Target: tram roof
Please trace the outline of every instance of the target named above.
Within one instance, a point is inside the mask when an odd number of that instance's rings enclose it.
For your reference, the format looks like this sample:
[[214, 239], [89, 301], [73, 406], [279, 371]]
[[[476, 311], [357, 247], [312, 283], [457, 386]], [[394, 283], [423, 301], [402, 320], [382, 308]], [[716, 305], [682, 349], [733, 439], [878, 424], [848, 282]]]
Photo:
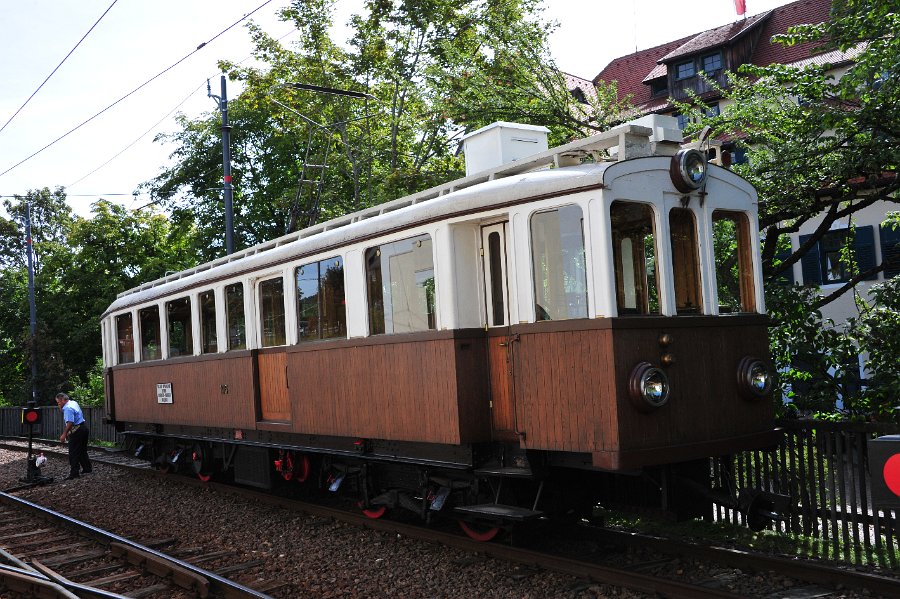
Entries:
[[[234, 274], [265, 268], [270, 264], [278, 264], [289, 260], [291, 256], [314, 253], [351, 244], [360, 239], [456, 213], [488, 209], [494, 205], [501, 205], [523, 196], [522, 187], [528, 187], [527, 195], [537, 197], [567, 190], [597, 186], [603, 184], [603, 174], [608, 167], [626, 159], [653, 155], [650, 137], [653, 132], [651, 128], [635, 125], [622, 125], [606, 132], [560, 146], [512, 163], [490, 169], [385, 203], [324, 222], [189, 269], [172, 274], [120, 293], [104, 315], [122, 308], [198, 285], [208, 280], [218, 280]], [[602, 161], [601, 153], [613, 147], [619, 147], [617, 161]], [[561, 166], [591, 156], [595, 162], [565, 167]], [[547, 168], [553, 165], [561, 168]]]

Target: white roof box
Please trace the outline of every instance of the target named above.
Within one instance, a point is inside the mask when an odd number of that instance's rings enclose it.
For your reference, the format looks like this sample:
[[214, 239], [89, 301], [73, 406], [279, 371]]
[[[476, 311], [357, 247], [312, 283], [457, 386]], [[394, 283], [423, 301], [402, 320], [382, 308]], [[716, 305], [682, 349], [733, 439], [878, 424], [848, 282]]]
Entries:
[[506, 122], [496, 122], [466, 135], [462, 138], [466, 167], [466, 176], [503, 165], [548, 150], [547, 135], [550, 131], [546, 127]]

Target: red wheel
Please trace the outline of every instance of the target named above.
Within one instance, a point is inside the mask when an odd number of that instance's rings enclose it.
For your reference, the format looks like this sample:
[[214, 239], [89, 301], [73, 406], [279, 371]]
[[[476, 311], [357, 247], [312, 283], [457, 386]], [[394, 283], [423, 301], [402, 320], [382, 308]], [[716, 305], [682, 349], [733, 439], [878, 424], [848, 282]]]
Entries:
[[490, 541], [495, 538], [500, 531], [500, 527], [491, 527], [473, 524], [470, 524], [462, 520], [458, 520], [459, 524], [465, 534], [475, 541], [484, 542]]
[[385, 505], [369, 508], [363, 508], [363, 502], [361, 501], [357, 502], [358, 507], [362, 508], [362, 513], [367, 517], [371, 519], [379, 519], [385, 514], [387, 510], [387, 506], [383, 506]]
[[167, 474], [169, 473], [171, 469], [171, 465], [168, 463], [164, 463], [166, 464], [161, 465], [158, 467], [158, 471], [163, 474]]
[[195, 444], [191, 454], [191, 466], [198, 479], [204, 482], [208, 482], [212, 477], [212, 473], [210, 467], [208, 454], [204, 447]]
[[382, 517], [386, 513], [387, 507], [385, 506], [380, 506], [380, 507], [369, 509], [363, 509], [362, 511], [365, 516], [371, 519], [378, 519]]
[[288, 452], [282, 460], [276, 461], [276, 466], [284, 480], [289, 481], [294, 477], [294, 465], [292, 456], [292, 452]]
[[300, 458], [299, 463], [296, 467], [294, 474], [295, 479], [300, 483], [305, 482], [309, 476], [311, 467], [309, 458], [305, 455], [301, 455]]

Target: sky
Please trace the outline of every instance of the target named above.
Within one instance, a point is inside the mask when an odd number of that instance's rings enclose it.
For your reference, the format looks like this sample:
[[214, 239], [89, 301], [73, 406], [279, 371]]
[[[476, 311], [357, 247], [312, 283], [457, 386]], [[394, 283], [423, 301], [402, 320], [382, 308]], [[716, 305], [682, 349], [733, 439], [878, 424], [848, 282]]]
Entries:
[[[180, 112], [193, 119], [218, 108], [215, 101], [207, 97], [206, 82], [210, 78], [213, 95], [221, 93], [217, 60], [225, 59], [237, 62], [249, 60], [252, 47], [242, 19], [246, 14], [272, 36], [290, 45], [293, 27], [277, 19], [276, 14], [289, 0], [0, 0], [0, 196], [6, 197], [40, 188], [64, 186], [74, 212], [88, 217], [91, 203], [103, 198], [137, 209], [151, 201], [138, 187], [158, 174], [170, 161], [172, 146], [153, 141], [156, 135], [178, 131], [173, 115]], [[613, 58], [738, 20], [732, 0], [697, 0], [687, 5], [669, 0], [544, 0], [545, 17], [559, 24], [550, 41], [550, 51], [560, 70], [592, 80]], [[362, 0], [336, 0], [335, 39], [348, 38], [347, 19], [362, 8]], [[747, 0], [748, 16], [788, 3], [784, 0]], [[240, 90], [229, 82], [228, 97], [234, 97]], [[26, 102], [51, 73], [46, 83]]]

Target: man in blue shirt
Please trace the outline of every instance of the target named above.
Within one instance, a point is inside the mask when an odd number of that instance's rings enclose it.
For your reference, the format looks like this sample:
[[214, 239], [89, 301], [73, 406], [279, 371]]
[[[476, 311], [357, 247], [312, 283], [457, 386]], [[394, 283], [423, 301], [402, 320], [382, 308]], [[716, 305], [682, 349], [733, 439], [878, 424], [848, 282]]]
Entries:
[[57, 404], [62, 411], [65, 427], [63, 432], [59, 439], [62, 442], [69, 441], [69, 453], [70, 473], [66, 480], [74, 479], [79, 477], [79, 465], [82, 473], [86, 474], [92, 472], [92, 466], [88, 456], [87, 450], [89, 431], [80, 406], [65, 393], [60, 393], [55, 396]]

